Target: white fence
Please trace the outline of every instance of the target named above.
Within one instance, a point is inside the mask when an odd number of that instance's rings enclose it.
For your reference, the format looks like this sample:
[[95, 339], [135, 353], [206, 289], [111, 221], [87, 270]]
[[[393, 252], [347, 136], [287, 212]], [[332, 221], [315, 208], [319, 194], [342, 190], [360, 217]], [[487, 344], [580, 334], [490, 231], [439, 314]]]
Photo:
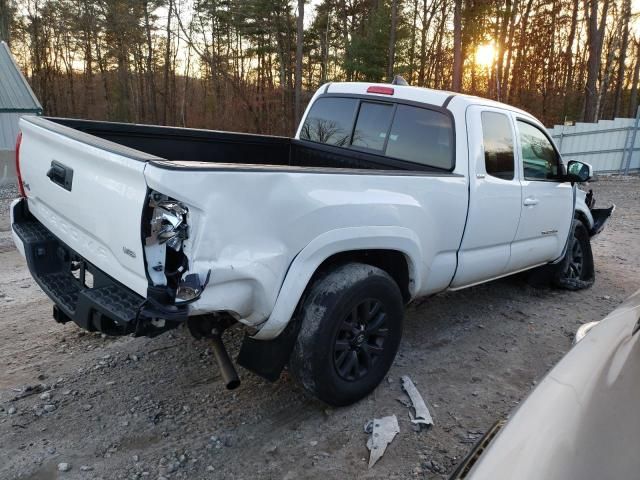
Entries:
[[636, 118], [616, 118], [612, 120], [601, 120], [596, 123], [577, 123], [573, 126], [557, 125], [548, 131], [559, 148], [565, 162], [571, 160], [580, 160], [591, 164], [596, 172], [627, 174], [631, 172], [640, 170], [640, 135], [638, 131], [640, 120], [640, 108]]

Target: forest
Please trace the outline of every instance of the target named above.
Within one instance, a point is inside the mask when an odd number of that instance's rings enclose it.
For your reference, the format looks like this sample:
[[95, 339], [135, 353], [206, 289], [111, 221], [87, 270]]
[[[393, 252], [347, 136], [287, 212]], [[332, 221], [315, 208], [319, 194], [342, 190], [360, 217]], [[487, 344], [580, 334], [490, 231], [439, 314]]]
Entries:
[[548, 125], [635, 116], [638, 103], [640, 32], [635, 0], [268, 0], [0, 0], [0, 39], [6, 40], [48, 115], [291, 135], [313, 91], [327, 81], [388, 81], [401, 74], [411, 85], [466, 93], [494, 99], [528, 110]]

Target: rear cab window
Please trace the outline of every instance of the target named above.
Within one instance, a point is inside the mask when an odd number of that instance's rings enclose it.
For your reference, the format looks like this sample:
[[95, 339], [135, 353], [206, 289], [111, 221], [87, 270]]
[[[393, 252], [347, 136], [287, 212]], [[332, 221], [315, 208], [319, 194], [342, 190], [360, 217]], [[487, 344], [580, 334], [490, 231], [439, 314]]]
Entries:
[[406, 169], [434, 169], [451, 171], [454, 167], [454, 133], [452, 117], [441, 110], [395, 102], [389, 102], [348, 97], [321, 97], [314, 102], [301, 129], [300, 139], [386, 156], [390, 165]]
[[341, 146], [345, 146], [349, 145], [350, 141], [352, 126], [357, 107], [359, 102], [355, 99], [343, 98], [324, 98], [315, 102], [305, 121], [301, 131], [300, 137], [307, 140], [330, 145]]
[[380, 103], [362, 102], [359, 111], [351, 144], [353, 146], [373, 150], [379, 152], [383, 152], [393, 115], [394, 107], [390, 104]]

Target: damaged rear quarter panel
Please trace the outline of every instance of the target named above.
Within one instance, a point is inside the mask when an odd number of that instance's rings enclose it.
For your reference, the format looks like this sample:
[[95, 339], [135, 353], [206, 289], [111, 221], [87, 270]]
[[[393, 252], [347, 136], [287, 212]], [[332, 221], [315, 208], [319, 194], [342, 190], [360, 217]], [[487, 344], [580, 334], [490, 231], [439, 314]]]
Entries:
[[[466, 209], [466, 179], [461, 176], [439, 176], [326, 173], [226, 166], [214, 165], [198, 169], [166, 169], [153, 164], [147, 164], [145, 175], [148, 187], [185, 203], [189, 208], [190, 238], [183, 244], [190, 263], [190, 273], [198, 273], [203, 281], [207, 271], [211, 270], [210, 281], [201, 298], [191, 306], [191, 314], [228, 310], [248, 325], [260, 324], [270, 316], [292, 263], [298, 254], [315, 239], [331, 231], [359, 227], [396, 227], [413, 232], [411, 236], [420, 243], [414, 250], [425, 252], [422, 258], [413, 258], [415, 284], [420, 286], [420, 292], [436, 291], [446, 287], [455, 269], [455, 251], [462, 234]], [[301, 276], [300, 292], [322, 259], [310, 256], [317, 265], [304, 265], [305, 274]], [[438, 265], [437, 274], [431, 275], [424, 265]], [[335, 252], [323, 245], [324, 258]], [[295, 307], [299, 298], [298, 294], [287, 302]], [[393, 248], [397, 246], [391, 237], [386, 248]], [[433, 225], [446, 224], [448, 229], [434, 229]], [[348, 249], [342, 241], [341, 251]], [[284, 316], [292, 309], [286, 306]]]

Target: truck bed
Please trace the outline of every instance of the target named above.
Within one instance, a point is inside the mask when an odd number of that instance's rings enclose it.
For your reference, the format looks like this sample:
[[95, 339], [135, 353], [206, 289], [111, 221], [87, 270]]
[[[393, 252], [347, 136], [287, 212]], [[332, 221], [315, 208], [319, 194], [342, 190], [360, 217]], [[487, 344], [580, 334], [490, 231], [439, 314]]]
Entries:
[[[435, 171], [439, 170], [374, 154], [285, 137], [184, 128], [48, 117], [46, 119], [58, 124], [128, 148], [143, 152], [166, 162], [179, 162], [173, 166], [177, 168], [186, 166], [185, 162], [197, 162], [201, 168], [203, 163], [299, 167], [367, 169], [382, 170]], [[64, 128], [66, 136], [73, 135], [71, 131]], [[105, 148], [103, 142], [98, 147]], [[86, 143], [87, 137], [81, 139]]]

